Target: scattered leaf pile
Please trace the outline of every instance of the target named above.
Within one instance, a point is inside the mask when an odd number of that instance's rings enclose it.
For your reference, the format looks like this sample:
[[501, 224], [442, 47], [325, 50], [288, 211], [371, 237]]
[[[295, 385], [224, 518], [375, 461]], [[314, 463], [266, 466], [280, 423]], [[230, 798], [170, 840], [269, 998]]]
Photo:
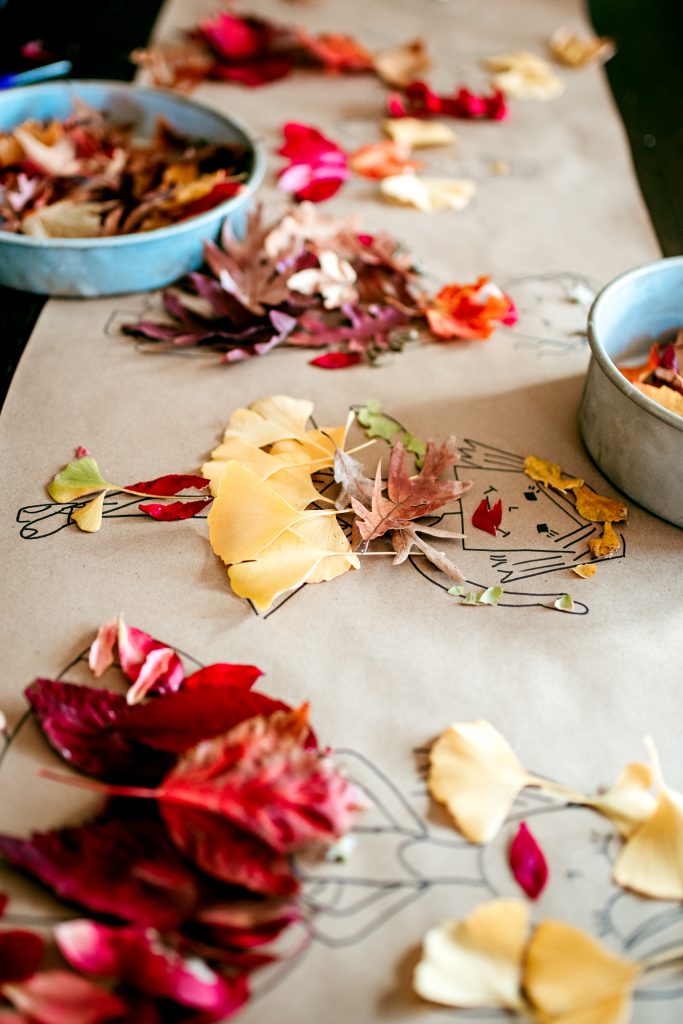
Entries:
[[[194, 273], [163, 293], [166, 322], [147, 319], [123, 327], [124, 332], [148, 342], [154, 350], [208, 348], [223, 353], [223, 362], [230, 363], [270, 353], [276, 347], [299, 347], [329, 350], [312, 362], [325, 369], [338, 369], [363, 361], [373, 364], [383, 353], [399, 350], [425, 324], [437, 338], [488, 338], [497, 323], [512, 324], [516, 317], [512, 300], [485, 277], [470, 285], [448, 285], [433, 300], [422, 294], [412, 256], [386, 232], [372, 234], [362, 231], [358, 219], [325, 217], [309, 202], [303, 202], [270, 224], [264, 224], [260, 207], [250, 215], [245, 238], [237, 240], [226, 221], [221, 248], [209, 241], [205, 245], [206, 267], [201, 273]], [[315, 189], [330, 179], [313, 174], [304, 187]], [[339, 168], [332, 163], [333, 179]]]
[[[43, 943], [29, 932], [0, 932], [0, 993], [29, 1020], [50, 1024], [91, 1024], [115, 1018], [117, 1022], [224, 1021], [247, 1002], [251, 972], [279, 958], [269, 944], [303, 915], [296, 901], [299, 884], [290, 857], [302, 849], [323, 851], [346, 834], [365, 799], [341, 773], [311, 732], [306, 705], [296, 710], [253, 689], [261, 671], [249, 665], [215, 664], [188, 675], [174, 650], [118, 620], [102, 626], [90, 650], [90, 665], [96, 678], [113, 666], [115, 649], [129, 692], [39, 678], [25, 692], [45, 738], [66, 763], [91, 779], [57, 776], [114, 797], [96, 818], [76, 827], [21, 838], [0, 835], [0, 852], [9, 863], [37, 878], [56, 895], [94, 915], [92, 919], [68, 921], [55, 929], [57, 948], [74, 971], [39, 971]], [[97, 976], [97, 985], [81, 974]]]
[[683, 352], [683, 330], [679, 330], [674, 340], [667, 340], [656, 342], [651, 346], [647, 361], [643, 364], [635, 367], [619, 366], [620, 372], [641, 392], [668, 410], [683, 416], [683, 376], [680, 369], [680, 359]]
[[626, 521], [628, 514], [628, 509], [624, 502], [597, 494], [580, 479], [563, 476], [560, 466], [541, 459], [533, 455], [528, 455], [524, 462], [524, 473], [532, 479], [563, 494], [569, 491], [580, 516], [589, 521], [603, 524], [603, 532], [601, 537], [589, 540], [589, 548], [595, 558], [607, 557], [615, 553], [620, 547], [620, 541], [611, 523]]
[[[202, 490], [209, 485], [203, 476], [183, 474], [166, 475], [152, 480], [138, 482], [125, 486], [110, 483], [103, 478], [96, 460], [89, 454], [80, 456], [77, 451], [77, 458], [65, 466], [53, 479], [47, 488], [50, 496], [55, 502], [73, 505], [70, 518], [84, 532], [96, 532], [101, 528], [106, 495], [111, 492], [124, 493], [147, 498], [152, 497], [164, 499], [177, 496], [182, 489], [190, 488]], [[153, 518], [162, 521], [175, 521], [190, 518], [202, 511], [211, 503], [212, 499], [207, 497], [169, 502], [140, 503], [138, 509]], [[89, 499], [83, 504], [82, 498]]]
[[524, 788], [532, 787], [555, 799], [593, 810], [610, 819], [624, 841], [614, 865], [613, 877], [617, 884], [647, 897], [681, 901], [683, 897], [683, 795], [671, 789], [663, 779], [656, 750], [651, 740], [645, 739], [651, 763], [632, 762], [627, 765], [611, 788], [590, 797], [528, 772], [502, 735], [486, 720], [466, 723], [455, 723], [436, 741], [430, 753], [429, 790], [434, 799], [446, 806], [456, 827], [472, 843], [487, 844], [500, 830], [517, 796]]
[[421, 961], [414, 972], [414, 986], [417, 993], [427, 1000], [444, 1005], [463, 1008], [497, 1008], [514, 1011], [537, 1024], [571, 1024], [575, 1023], [616, 1024], [629, 1019], [634, 990], [647, 966], [616, 955], [578, 929], [557, 920], [547, 919], [531, 928], [528, 907], [518, 900], [496, 900], [480, 905], [464, 920], [446, 920], [425, 935]]
[[136, 139], [134, 126], [120, 126], [108, 121], [106, 115], [76, 99], [74, 112], [64, 121], [27, 121], [10, 131], [0, 133], [0, 229], [38, 237], [94, 237], [144, 232], [173, 224], [206, 211], [238, 193], [251, 168], [252, 157], [248, 148], [236, 143], [215, 144], [185, 137], [160, 118], [153, 138], [146, 142]]

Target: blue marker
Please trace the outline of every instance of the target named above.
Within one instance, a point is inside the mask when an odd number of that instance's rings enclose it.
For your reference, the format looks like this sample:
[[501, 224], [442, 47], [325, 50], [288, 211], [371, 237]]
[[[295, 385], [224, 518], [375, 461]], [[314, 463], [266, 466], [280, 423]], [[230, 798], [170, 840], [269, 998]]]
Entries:
[[20, 86], [69, 75], [72, 69], [72, 63], [66, 59], [20, 72], [0, 76], [0, 90]]

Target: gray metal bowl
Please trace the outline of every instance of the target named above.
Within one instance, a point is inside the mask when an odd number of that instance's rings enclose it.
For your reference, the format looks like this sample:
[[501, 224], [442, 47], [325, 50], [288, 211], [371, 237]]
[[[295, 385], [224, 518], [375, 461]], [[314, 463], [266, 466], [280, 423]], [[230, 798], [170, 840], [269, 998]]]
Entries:
[[587, 450], [610, 481], [641, 505], [671, 523], [683, 528], [683, 418], [659, 405], [635, 388], [619, 371], [616, 364], [645, 361], [650, 345], [667, 333], [683, 326], [683, 256], [657, 261], [624, 273], [605, 287], [596, 298], [588, 317], [588, 336], [592, 352], [579, 417], [580, 430]]

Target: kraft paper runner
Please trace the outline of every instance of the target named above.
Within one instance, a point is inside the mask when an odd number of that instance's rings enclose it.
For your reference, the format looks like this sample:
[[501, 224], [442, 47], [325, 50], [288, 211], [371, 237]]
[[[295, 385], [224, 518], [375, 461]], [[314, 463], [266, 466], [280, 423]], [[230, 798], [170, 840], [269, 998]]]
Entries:
[[[410, 990], [410, 974], [423, 933], [444, 916], [460, 917], [492, 894], [519, 895], [506, 864], [506, 843], [525, 814], [548, 857], [552, 879], [534, 911], [535, 920], [554, 915], [600, 936], [610, 948], [636, 957], [683, 936], [683, 918], [667, 904], [621, 894], [608, 880], [617, 844], [609, 824], [584, 810], [554, 810], [533, 794], [516, 803], [510, 824], [483, 854], [466, 844], [425, 797], [425, 748], [452, 721], [487, 718], [509, 739], [528, 767], [586, 792], [612, 781], [627, 761], [643, 757], [642, 735], [653, 734], [672, 785], [683, 788], [683, 764], [678, 736], [683, 533], [632, 504], [621, 551], [586, 582], [569, 571], [578, 550], [565, 504], [548, 500], [520, 471], [521, 457], [537, 453], [610, 495], [616, 494], [587, 456], [578, 437], [577, 413], [588, 356], [584, 307], [571, 300], [577, 285], [594, 290], [619, 272], [659, 256], [602, 71], [566, 71], [567, 93], [550, 103], [514, 102], [508, 124], [454, 122], [459, 148], [424, 152], [430, 172], [474, 176], [479, 194], [468, 210], [429, 215], [381, 204], [374, 183], [356, 177], [322, 211], [339, 216], [358, 211], [368, 230], [389, 229], [426, 265], [430, 286], [491, 273], [520, 307], [520, 324], [485, 343], [416, 343], [370, 367], [329, 374], [308, 365], [309, 352], [281, 351], [230, 368], [205, 358], [144, 355], [117, 328], [159, 301], [146, 295], [48, 303], [21, 362], [0, 422], [5, 456], [0, 540], [5, 604], [0, 705], [12, 724], [24, 713], [23, 688], [37, 675], [55, 676], [86, 648], [97, 626], [115, 613], [201, 661], [256, 662], [266, 673], [264, 688], [294, 704], [309, 699], [318, 735], [337, 749], [371, 799], [349, 862], [304, 869], [315, 937], [304, 955], [254, 977], [258, 996], [240, 1018], [246, 1023], [451, 1020], [451, 1013], [420, 1003]], [[88, 445], [108, 478], [125, 481], [196, 469], [219, 440], [232, 410], [274, 392], [315, 399], [318, 425], [341, 424], [349, 407], [373, 398], [416, 434], [440, 440], [455, 432], [464, 449], [460, 477], [475, 483], [462, 508], [467, 540], [448, 549], [474, 586], [503, 583], [506, 593], [499, 608], [462, 608], [423, 559], [396, 568], [380, 557], [328, 584], [305, 587], [265, 619], [233, 595], [207, 541], [205, 520], [159, 525], [139, 516], [106, 518], [100, 534], [84, 535], [48, 506], [44, 486], [78, 445]], [[589, 31], [577, 3], [374, 0], [299, 6], [271, 1], [257, 7], [265, 17], [304, 21], [311, 29], [345, 30], [375, 49], [424, 35], [436, 59], [436, 85], [485, 84], [479, 58], [526, 48], [542, 53], [546, 39], [560, 23]], [[378, 139], [384, 90], [374, 79], [300, 74], [257, 91], [211, 83], [196, 90], [196, 99], [238, 115], [262, 136], [272, 157], [287, 119], [309, 121], [349, 148]], [[0, 828], [18, 834], [77, 821], [87, 812], [89, 796], [37, 778], [37, 768], [57, 761], [28, 722], [0, 765]], [[27, 914], [64, 916], [70, 912], [26, 879], [0, 868], [0, 885]], [[636, 1024], [678, 1021], [683, 998], [663, 983], [634, 1008]], [[505, 534], [495, 539], [470, 527], [471, 511], [485, 493], [503, 500]], [[168, 3], [156, 34], [167, 41], [202, 13], [197, 3]], [[284, 204], [274, 185], [275, 156], [261, 197], [274, 215]], [[570, 616], [547, 607], [568, 591], [586, 614]], [[490, 163], [502, 159], [511, 166], [508, 176], [491, 176]], [[304, 935], [287, 935], [291, 950]], [[79, 665], [67, 677], [85, 678]]]

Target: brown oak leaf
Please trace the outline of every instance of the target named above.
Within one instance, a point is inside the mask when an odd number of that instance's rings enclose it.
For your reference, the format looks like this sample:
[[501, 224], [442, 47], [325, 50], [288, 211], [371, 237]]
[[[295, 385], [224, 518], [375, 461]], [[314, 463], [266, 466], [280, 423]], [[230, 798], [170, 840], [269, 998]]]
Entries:
[[269, 257], [264, 247], [264, 240], [273, 228], [272, 224], [263, 226], [261, 208], [249, 216], [244, 238], [240, 240], [232, 233], [226, 220], [223, 230], [223, 250], [210, 240], [205, 243], [205, 258], [210, 268], [219, 280], [223, 289], [233, 296], [248, 310], [257, 315], [264, 315], [267, 307], [278, 306], [288, 298], [287, 276], [282, 274], [278, 267], [277, 259]]

